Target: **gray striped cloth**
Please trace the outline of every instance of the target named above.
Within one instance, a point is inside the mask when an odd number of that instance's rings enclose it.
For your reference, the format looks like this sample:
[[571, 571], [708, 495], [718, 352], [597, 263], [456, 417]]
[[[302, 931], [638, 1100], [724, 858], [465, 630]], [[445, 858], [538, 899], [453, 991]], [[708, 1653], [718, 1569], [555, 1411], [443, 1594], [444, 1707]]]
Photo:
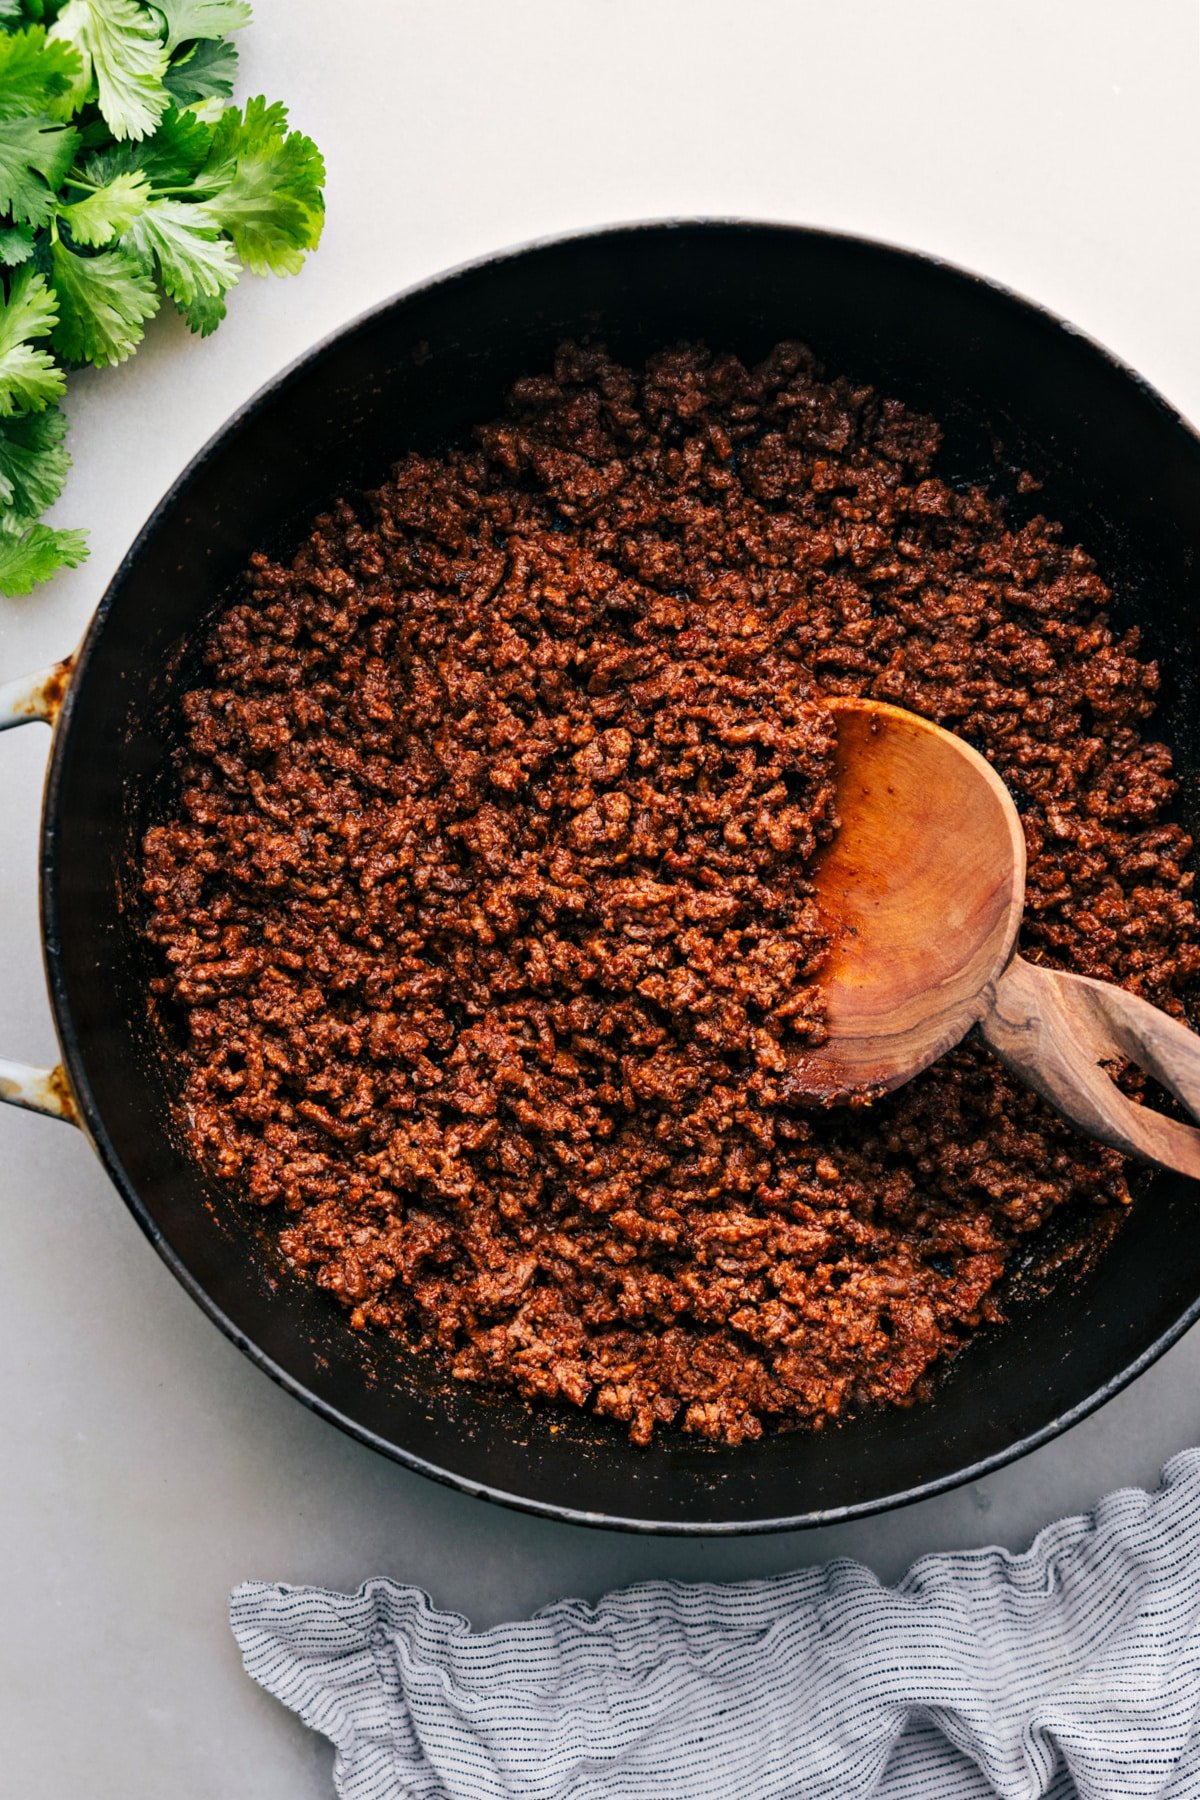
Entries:
[[782, 1577], [725, 1586], [652, 1582], [607, 1596], [597, 1606], [561, 1601], [529, 1620], [474, 1634], [463, 1617], [437, 1610], [420, 1590], [377, 1578], [354, 1594], [251, 1582], [234, 1590], [230, 1618], [249, 1674], [336, 1745], [335, 1783], [342, 1800], [892, 1800], [1195, 1800], [1200, 1794], [1200, 1449], [1173, 1458], [1156, 1493], [1121, 1490], [1092, 1513], [1051, 1524], [1020, 1557], [1000, 1549], [922, 1558], [894, 1590], [848, 1559]]

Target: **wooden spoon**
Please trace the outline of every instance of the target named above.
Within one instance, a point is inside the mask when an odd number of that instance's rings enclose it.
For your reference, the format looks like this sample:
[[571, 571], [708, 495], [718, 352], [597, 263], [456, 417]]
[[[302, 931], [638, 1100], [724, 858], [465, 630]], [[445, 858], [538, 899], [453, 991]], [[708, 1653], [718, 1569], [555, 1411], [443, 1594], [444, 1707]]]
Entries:
[[1128, 1153], [1200, 1179], [1200, 1131], [1132, 1101], [1111, 1081], [1104, 1064], [1132, 1060], [1200, 1118], [1200, 1037], [1143, 1000], [1107, 983], [1038, 966], [1014, 954], [1023, 906], [1026, 856], [1022, 825], [1012, 798], [995, 770], [963, 740], [908, 711], [867, 699], [834, 699], [839, 726], [836, 777], [840, 829], [815, 866], [816, 897], [838, 934], [823, 976], [829, 1040], [800, 1059], [794, 1071], [796, 1094], [828, 1103], [879, 1096], [905, 1083], [974, 1029], [1008, 1067], [1083, 1131]]

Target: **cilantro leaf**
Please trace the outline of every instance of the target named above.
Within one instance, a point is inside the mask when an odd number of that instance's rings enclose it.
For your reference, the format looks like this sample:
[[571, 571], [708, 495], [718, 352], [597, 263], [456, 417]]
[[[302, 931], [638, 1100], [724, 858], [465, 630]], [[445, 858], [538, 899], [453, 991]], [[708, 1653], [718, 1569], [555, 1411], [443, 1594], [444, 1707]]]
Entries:
[[23, 268], [11, 277], [7, 299], [0, 299], [0, 355], [11, 345], [27, 339], [49, 335], [56, 321], [57, 309], [55, 297], [42, 275]]
[[86, 535], [82, 531], [54, 529], [35, 523], [22, 533], [9, 529], [0, 529], [0, 593], [13, 597], [27, 595], [37, 583], [44, 582], [64, 567], [75, 567], [87, 557]]
[[19, 20], [22, 15], [22, 7], [21, 0], [0, 0], [0, 24], [5, 24], [11, 21]]
[[62, 183], [69, 169], [79, 143], [79, 134], [71, 127], [52, 125], [35, 118], [0, 119], [0, 209], [11, 213], [15, 220], [40, 226], [48, 221], [54, 211], [54, 192]]
[[[223, 294], [238, 280], [239, 265], [229, 240], [220, 235], [200, 205], [164, 198], [153, 203], [134, 222], [125, 240], [152, 267], [156, 267], [161, 284], [194, 329], [206, 335], [224, 315]], [[212, 302], [220, 302], [220, 312], [214, 315]]]
[[235, 46], [229, 42], [199, 41], [188, 55], [172, 64], [164, 78], [164, 84], [178, 106], [187, 106], [211, 99], [226, 99], [231, 97], [238, 67], [238, 54]]
[[0, 117], [7, 118], [44, 113], [55, 109], [62, 97], [72, 92], [82, 72], [80, 56], [70, 43], [47, 40], [45, 26], [32, 25], [0, 36]]
[[304, 251], [317, 247], [323, 223], [324, 162], [314, 142], [297, 131], [287, 132], [287, 112], [281, 103], [268, 104], [262, 96], [247, 101], [243, 114], [237, 107], [227, 108], [217, 123], [209, 155], [193, 186], [198, 193], [206, 195], [205, 208], [219, 227], [228, 232], [242, 261], [255, 273], [295, 273], [301, 268]]
[[153, 7], [165, 20], [167, 35], [166, 42], [168, 51], [173, 51], [182, 43], [198, 39], [213, 40], [244, 27], [251, 19], [251, 7], [247, 0], [150, 0]]
[[57, 302], [42, 275], [25, 266], [13, 277], [7, 301], [0, 304], [0, 415], [9, 415], [19, 407], [34, 412], [57, 400], [65, 386], [65, 376], [48, 352], [28, 340], [49, 336], [58, 320]]
[[0, 267], [14, 267], [25, 262], [34, 254], [35, 242], [32, 230], [29, 226], [19, 225], [17, 226], [0, 227]]
[[53, 278], [60, 305], [60, 318], [52, 340], [55, 350], [69, 361], [90, 362], [98, 366], [122, 362], [130, 355], [144, 334], [144, 323], [158, 308], [158, 295], [151, 277], [134, 256], [119, 248], [84, 257], [73, 254], [62, 242], [54, 243], [52, 253]]
[[228, 314], [224, 293], [212, 296], [197, 293], [195, 299], [187, 303], [175, 302], [192, 332], [204, 337], [211, 335]]
[[94, 87], [100, 112], [115, 137], [140, 139], [154, 131], [170, 99], [162, 81], [169, 58], [152, 16], [133, 0], [68, 0], [52, 28], [51, 39], [65, 39], [76, 47], [82, 57], [87, 85], [80, 100]]
[[137, 171], [118, 175], [84, 199], [59, 209], [59, 221], [67, 223], [73, 242], [87, 246], [105, 245], [125, 231], [145, 208], [150, 200], [150, 190], [144, 173]]
[[55, 406], [40, 413], [0, 421], [0, 502], [12, 523], [28, 524], [57, 499], [63, 488], [71, 461], [64, 444], [67, 427], [66, 416]]
[[87, 157], [81, 171], [87, 180], [102, 186], [121, 174], [142, 170], [151, 182], [164, 186], [185, 186], [205, 162], [213, 137], [213, 128], [188, 112], [169, 107], [153, 136], [139, 141], [114, 144]]

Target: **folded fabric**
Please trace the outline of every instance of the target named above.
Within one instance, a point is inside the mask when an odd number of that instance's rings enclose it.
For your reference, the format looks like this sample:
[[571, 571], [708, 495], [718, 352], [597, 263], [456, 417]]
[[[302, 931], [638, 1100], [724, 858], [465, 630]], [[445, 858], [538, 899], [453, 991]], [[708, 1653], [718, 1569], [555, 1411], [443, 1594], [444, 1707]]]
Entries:
[[563, 1600], [528, 1620], [474, 1634], [463, 1617], [436, 1609], [421, 1590], [377, 1578], [353, 1594], [252, 1582], [234, 1590], [230, 1618], [248, 1673], [336, 1745], [335, 1783], [342, 1800], [845, 1800], [876, 1794], [883, 1800], [1195, 1800], [1200, 1794], [1200, 1449], [1174, 1457], [1154, 1495], [1127, 1489], [1105, 1499], [1092, 1514], [1055, 1522], [1019, 1557], [1000, 1549], [923, 1557], [894, 1589], [848, 1559], [772, 1579], [721, 1586], [652, 1581], [606, 1597], [596, 1606]]

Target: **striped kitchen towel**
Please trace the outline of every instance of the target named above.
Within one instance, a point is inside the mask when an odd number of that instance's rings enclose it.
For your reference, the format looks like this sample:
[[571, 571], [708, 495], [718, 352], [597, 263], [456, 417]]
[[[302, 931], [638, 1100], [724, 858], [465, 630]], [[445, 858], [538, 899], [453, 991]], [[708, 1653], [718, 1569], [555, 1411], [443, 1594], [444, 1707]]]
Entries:
[[377, 1578], [353, 1594], [254, 1582], [235, 1589], [230, 1617], [249, 1674], [336, 1745], [335, 1783], [342, 1800], [900, 1800], [1196, 1800], [1200, 1795], [1200, 1449], [1173, 1458], [1156, 1493], [1118, 1491], [1090, 1514], [1051, 1524], [1023, 1556], [996, 1549], [922, 1558], [894, 1589], [847, 1559], [777, 1578], [725, 1586], [654, 1582], [609, 1595], [596, 1606], [563, 1600], [528, 1620], [478, 1633], [414, 1588]]

